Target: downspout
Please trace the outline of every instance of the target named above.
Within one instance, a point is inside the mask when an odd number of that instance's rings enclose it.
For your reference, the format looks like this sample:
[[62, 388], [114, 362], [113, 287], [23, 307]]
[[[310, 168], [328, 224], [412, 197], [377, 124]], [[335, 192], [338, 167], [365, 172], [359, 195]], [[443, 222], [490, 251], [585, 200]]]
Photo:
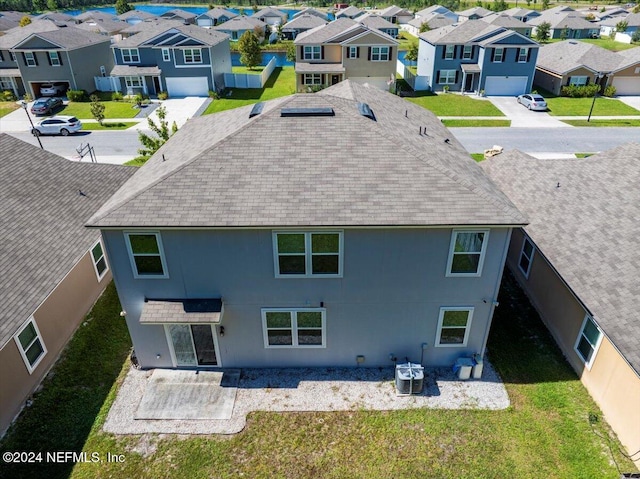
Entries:
[[71, 60], [70, 51], [67, 50], [66, 52], [67, 54], [67, 58], [71, 72], [71, 76], [73, 81], [74, 89], [77, 90], [78, 90], [77, 84], [76, 81], [76, 76], [74, 70], [72, 66]]

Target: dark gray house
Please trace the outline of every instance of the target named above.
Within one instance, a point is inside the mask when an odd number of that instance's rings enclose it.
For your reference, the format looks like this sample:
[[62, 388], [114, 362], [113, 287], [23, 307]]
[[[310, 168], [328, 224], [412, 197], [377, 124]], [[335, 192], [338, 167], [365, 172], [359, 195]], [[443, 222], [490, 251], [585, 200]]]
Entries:
[[[348, 80], [315, 94], [299, 94], [194, 119], [182, 128], [88, 221], [88, 227], [100, 229], [138, 359], [144, 368], [327, 366], [376, 366], [393, 364], [392, 356], [434, 365], [452, 365], [458, 357], [484, 352], [512, 228], [522, 226], [527, 221], [432, 113], [389, 93]], [[287, 141], [263, 142], [275, 132], [288, 132]]]
[[208, 92], [222, 89], [224, 85], [223, 74], [232, 72], [229, 45], [229, 37], [225, 34], [193, 25], [185, 25], [178, 21], [168, 20], [151, 24], [141, 32], [112, 45], [113, 54], [116, 64], [111, 71], [111, 76], [117, 78], [117, 89], [128, 94], [135, 94], [139, 93], [155, 95], [161, 91], [167, 91], [170, 96], [206, 96]]

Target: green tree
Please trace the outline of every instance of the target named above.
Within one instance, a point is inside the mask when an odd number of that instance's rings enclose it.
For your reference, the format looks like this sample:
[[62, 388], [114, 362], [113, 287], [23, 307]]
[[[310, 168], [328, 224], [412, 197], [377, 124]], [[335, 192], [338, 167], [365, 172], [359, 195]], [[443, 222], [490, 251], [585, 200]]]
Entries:
[[626, 31], [628, 27], [628, 22], [623, 20], [621, 21], [619, 21], [616, 25], [616, 32], [621, 32], [621, 33]]
[[537, 26], [535, 38], [538, 42], [544, 43], [548, 41], [550, 36], [551, 25], [547, 22], [543, 22]]
[[48, 10], [55, 11], [58, 9], [58, 4], [56, 0], [47, 0], [46, 5]]
[[409, 44], [405, 57], [405, 59], [410, 61], [412, 62], [416, 62], [418, 58], [418, 56], [419, 46], [417, 41], [413, 41]]
[[240, 62], [250, 70], [261, 63], [262, 59], [262, 54], [260, 48], [259, 41], [256, 35], [251, 31], [246, 31], [240, 38], [238, 42], [238, 50], [240, 53]]
[[637, 5], [633, 8], [632, 13], [636, 13], [634, 14], [640, 13], [640, 4]]
[[159, 121], [158, 125], [150, 118], [147, 119], [149, 128], [155, 135], [155, 137], [139, 131], [139, 140], [143, 146], [137, 152], [142, 156], [139, 158], [145, 161], [153, 155], [171, 136], [177, 132], [178, 128], [174, 121], [170, 131], [166, 117], [166, 110], [164, 106], [160, 106], [156, 110]]
[[259, 11], [259, 6], [258, 8], [257, 4], [253, 4], [252, 7], [253, 12], [255, 13]]
[[286, 58], [287, 60], [291, 62], [295, 62], [296, 60], [296, 46], [292, 43], [291, 43], [287, 45]]
[[432, 30], [431, 29], [427, 22], [422, 22], [424, 23], [421, 23], [419, 30], [420, 33], [426, 32], [430, 30]]
[[115, 6], [116, 12], [117, 15], [121, 15], [129, 11], [133, 10], [133, 9], [126, 0], [116, 0]]
[[550, 0], [542, 0], [542, 10], [545, 10], [549, 8]]
[[46, 1], [44, 0], [33, 0], [32, 3], [33, 12], [34, 11], [41, 11], [45, 10], [46, 6]]
[[19, 26], [22, 27], [26, 26], [32, 23], [32, 21], [30, 17], [26, 15], [22, 17], [19, 22]]
[[101, 126], [105, 118], [105, 106], [100, 100], [98, 96], [94, 94], [90, 96], [91, 103], [90, 106], [91, 113], [94, 119], [98, 121]]

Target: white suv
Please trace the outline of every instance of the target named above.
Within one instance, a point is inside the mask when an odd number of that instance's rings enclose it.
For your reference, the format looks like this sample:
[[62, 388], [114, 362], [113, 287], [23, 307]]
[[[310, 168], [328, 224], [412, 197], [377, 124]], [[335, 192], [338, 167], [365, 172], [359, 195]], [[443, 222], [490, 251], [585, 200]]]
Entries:
[[41, 84], [40, 89], [40, 94], [44, 96], [56, 96], [60, 94], [64, 94], [66, 92], [68, 85], [62, 82], [54, 82], [50, 83], [45, 83]]

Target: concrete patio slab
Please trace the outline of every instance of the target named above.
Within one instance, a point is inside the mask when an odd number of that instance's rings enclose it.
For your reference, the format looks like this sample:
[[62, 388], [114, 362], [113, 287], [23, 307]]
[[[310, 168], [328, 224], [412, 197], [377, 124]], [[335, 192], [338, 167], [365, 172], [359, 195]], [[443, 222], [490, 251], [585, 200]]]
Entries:
[[134, 417], [140, 419], [231, 419], [240, 372], [239, 370], [229, 370], [224, 372], [206, 371], [180, 371], [158, 369], [153, 371]]
[[[485, 358], [483, 378], [479, 380], [459, 381], [450, 368], [425, 368], [425, 387], [421, 394], [409, 396], [397, 396], [395, 387], [393, 367], [383, 368], [342, 368], [242, 369], [231, 417], [227, 419], [136, 419], [136, 413], [146, 394], [155, 371], [130, 370], [120, 388], [103, 427], [106, 432], [118, 434], [168, 433], [181, 434], [231, 434], [240, 432], [245, 427], [247, 414], [253, 411], [291, 412], [312, 411], [393, 410], [422, 408], [437, 409], [474, 409], [497, 410], [508, 408], [510, 402], [502, 381], [489, 362]], [[178, 401], [174, 401], [175, 408], [181, 407]]]

